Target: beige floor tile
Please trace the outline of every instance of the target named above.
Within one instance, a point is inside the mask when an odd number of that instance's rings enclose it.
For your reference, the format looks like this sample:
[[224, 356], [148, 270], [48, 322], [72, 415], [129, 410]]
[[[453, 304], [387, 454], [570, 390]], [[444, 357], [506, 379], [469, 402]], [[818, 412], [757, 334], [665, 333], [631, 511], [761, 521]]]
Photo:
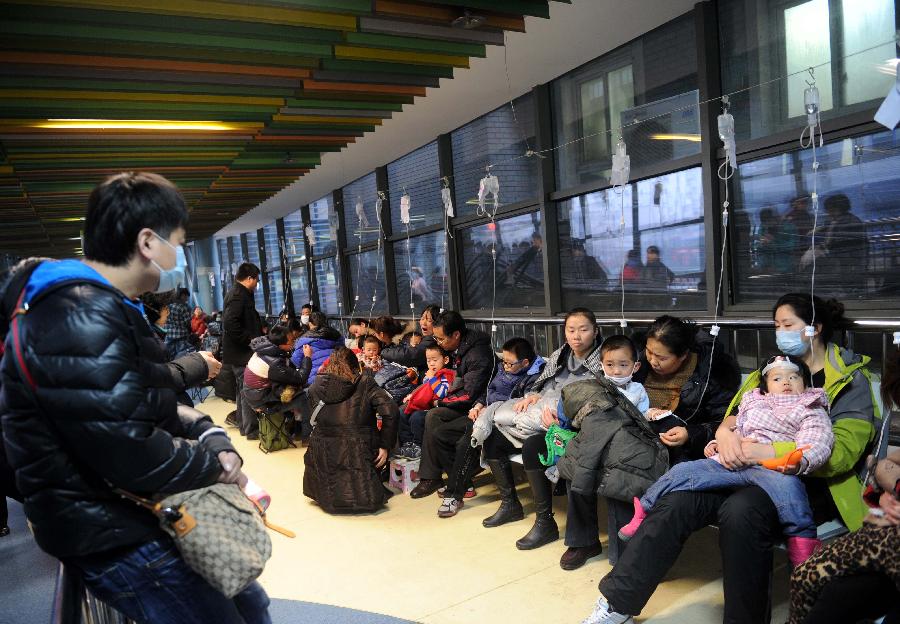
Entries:
[[[328, 516], [302, 494], [303, 449], [290, 449], [267, 455], [229, 429], [245, 462], [245, 471], [273, 496], [269, 519], [298, 532], [295, 540], [273, 533], [274, 554], [260, 580], [272, 597], [323, 603], [389, 615], [429, 624], [459, 624], [473, 622], [495, 622], [515, 624], [577, 623], [589, 613], [597, 596], [597, 582], [610, 569], [605, 552], [578, 571], [562, 571], [557, 562], [565, 549], [562, 540], [533, 551], [518, 551], [513, 543], [531, 527], [532, 518], [493, 529], [483, 529], [480, 521], [497, 508], [496, 491], [487, 475], [476, 480], [479, 495], [467, 502], [456, 518], [437, 518], [438, 496], [416, 501], [404, 495], [393, 496], [386, 509], [376, 514], [352, 517]], [[675, 567], [651, 599], [639, 621], [655, 624], [718, 624], [722, 610], [721, 567], [714, 529], [706, 529], [692, 537]], [[782, 554], [777, 557], [775, 623], [785, 618], [787, 572]], [[234, 406], [212, 397], [199, 407], [220, 423]], [[565, 498], [555, 498], [556, 516], [563, 530], [565, 519]], [[518, 485], [528, 515], [532, 512], [526, 484]]]

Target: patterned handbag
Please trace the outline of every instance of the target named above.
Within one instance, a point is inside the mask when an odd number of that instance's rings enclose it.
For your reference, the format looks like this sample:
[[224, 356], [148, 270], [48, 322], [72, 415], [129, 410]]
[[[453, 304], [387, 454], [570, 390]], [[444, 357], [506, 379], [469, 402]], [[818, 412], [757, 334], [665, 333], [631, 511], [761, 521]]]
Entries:
[[215, 484], [207, 487], [173, 494], [157, 502], [142, 498], [120, 489], [114, 489], [118, 494], [150, 510], [159, 518], [161, 528], [172, 537], [184, 561], [210, 584], [229, 598], [239, 593], [261, 574], [273, 550], [262, 511], [234, 484]]

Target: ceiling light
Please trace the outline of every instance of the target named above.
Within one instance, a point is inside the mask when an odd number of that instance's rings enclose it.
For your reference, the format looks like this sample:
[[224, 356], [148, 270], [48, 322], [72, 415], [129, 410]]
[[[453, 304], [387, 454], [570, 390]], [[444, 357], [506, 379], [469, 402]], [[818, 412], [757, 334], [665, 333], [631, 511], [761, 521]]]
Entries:
[[474, 15], [467, 10], [465, 10], [463, 15], [453, 20], [450, 24], [454, 27], [466, 29], [473, 29], [478, 27], [485, 23], [486, 19], [484, 16]]
[[680, 140], [694, 142], [701, 142], [701, 136], [698, 134], [654, 134], [649, 137], [654, 140], [673, 140], [671, 141]]
[[144, 130], [160, 130], [215, 131], [228, 131], [242, 129], [242, 127], [215, 121], [207, 121], [145, 120], [115, 120], [93, 119], [49, 119], [35, 124], [31, 127], [50, 129], [121, 129]]
[[56, 218], [48, 218], [43, 220], [49, 222], [77, 222], [84, 221], [86, 217], [58, 217]]

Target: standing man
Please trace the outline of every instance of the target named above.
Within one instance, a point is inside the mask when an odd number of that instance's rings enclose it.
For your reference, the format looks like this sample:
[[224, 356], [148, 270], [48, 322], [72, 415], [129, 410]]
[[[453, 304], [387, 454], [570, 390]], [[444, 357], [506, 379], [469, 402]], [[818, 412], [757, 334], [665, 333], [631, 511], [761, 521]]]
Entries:
[[39, 547], [77, 572], [91, 593], [131, 619], [158, 624], [243, 621], [249, 624], [269, 624], [268, 597], [256, 581], [232, 598], [227, 598], [185, 563], [171, 538], [161, 528], [155, 515], [117, 494], [113, 487], [144, 497], [184, 492], [216, 484], [239, 482], [241, 462], [224, 431], [197, 410], [176, 406], [177, 376], [149, 325], [138, 297], [148, 291], [171, 291], [175, 275], [183, 271], [183, 245], [188, 212], [177, 188], [159, 175], [145, 173], [121, 173], [105, 180], [90, 194], [84, 225], [84, 260], [45, 261], [17, 267], [0, 291], [1, 313], [9, 321], [2, 364], [2, 433], [7, 457], [24, 500], [24, 508]]
[[243, 401], [242, 393], [244, 370], [253, 352], [249, 345], [252, 339], [262, 335], [262, 324], [258, 313], [255, 308], [254, 294], [259, 282], [260, 269], [252, 263], [244, 263], [239, 266], [235, 279], [235, 283], [224, 299], [223, 342], [223, 364], [230, 365], [234, 373], [235, 383], [236, 411], [226, 418], [226, 424], [239, 427], [242, 435], [246, 436], [248, 440], [257, 440], [259, 435], [259, 427], [255, 412]]
[[434, 320], [433, 335], [437, 344], [450, 354], [450, 364], [456, 372], [455, 379], [446, 397], [435, 402], [435, 407], [427, 413], [420, 466], [420, 482], [409, 495], [414, 498], [421, 498], [434, 493], [443, 485], [442, 477], [443, 471], [450, 471], [454, 463], [457, 443], [471, 428], [472, 422], [468, 417], [469, 410], [477, 403], [485, 404], [487, 387], [494, 369], [495, 358], [488, 334], [466, 328], [464, 319], [457, 311], [444, 311]]
[[189, 339], [191, 334], [191, 313], [187, 304], [189, 297], [189, 289], [178, 287], [175, 302], [168, 304], [169, 315], [164, 326], [165, 334], [164, 340], [168, 357], [173, 360], [188, 351], [192, 346]]

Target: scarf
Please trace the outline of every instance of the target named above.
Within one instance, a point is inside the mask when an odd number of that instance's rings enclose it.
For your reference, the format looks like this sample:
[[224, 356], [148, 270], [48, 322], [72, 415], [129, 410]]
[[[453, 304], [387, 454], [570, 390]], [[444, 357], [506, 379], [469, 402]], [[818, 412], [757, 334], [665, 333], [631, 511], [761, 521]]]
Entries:
[[660, 376], [651, 369], [643, 383], [650, 400], [651, 407], [675, 411], [679, 403], [682, 388], [696, 369], [698, 358], [698, 354], [692, 351], [677, 372], [667, 378]]

